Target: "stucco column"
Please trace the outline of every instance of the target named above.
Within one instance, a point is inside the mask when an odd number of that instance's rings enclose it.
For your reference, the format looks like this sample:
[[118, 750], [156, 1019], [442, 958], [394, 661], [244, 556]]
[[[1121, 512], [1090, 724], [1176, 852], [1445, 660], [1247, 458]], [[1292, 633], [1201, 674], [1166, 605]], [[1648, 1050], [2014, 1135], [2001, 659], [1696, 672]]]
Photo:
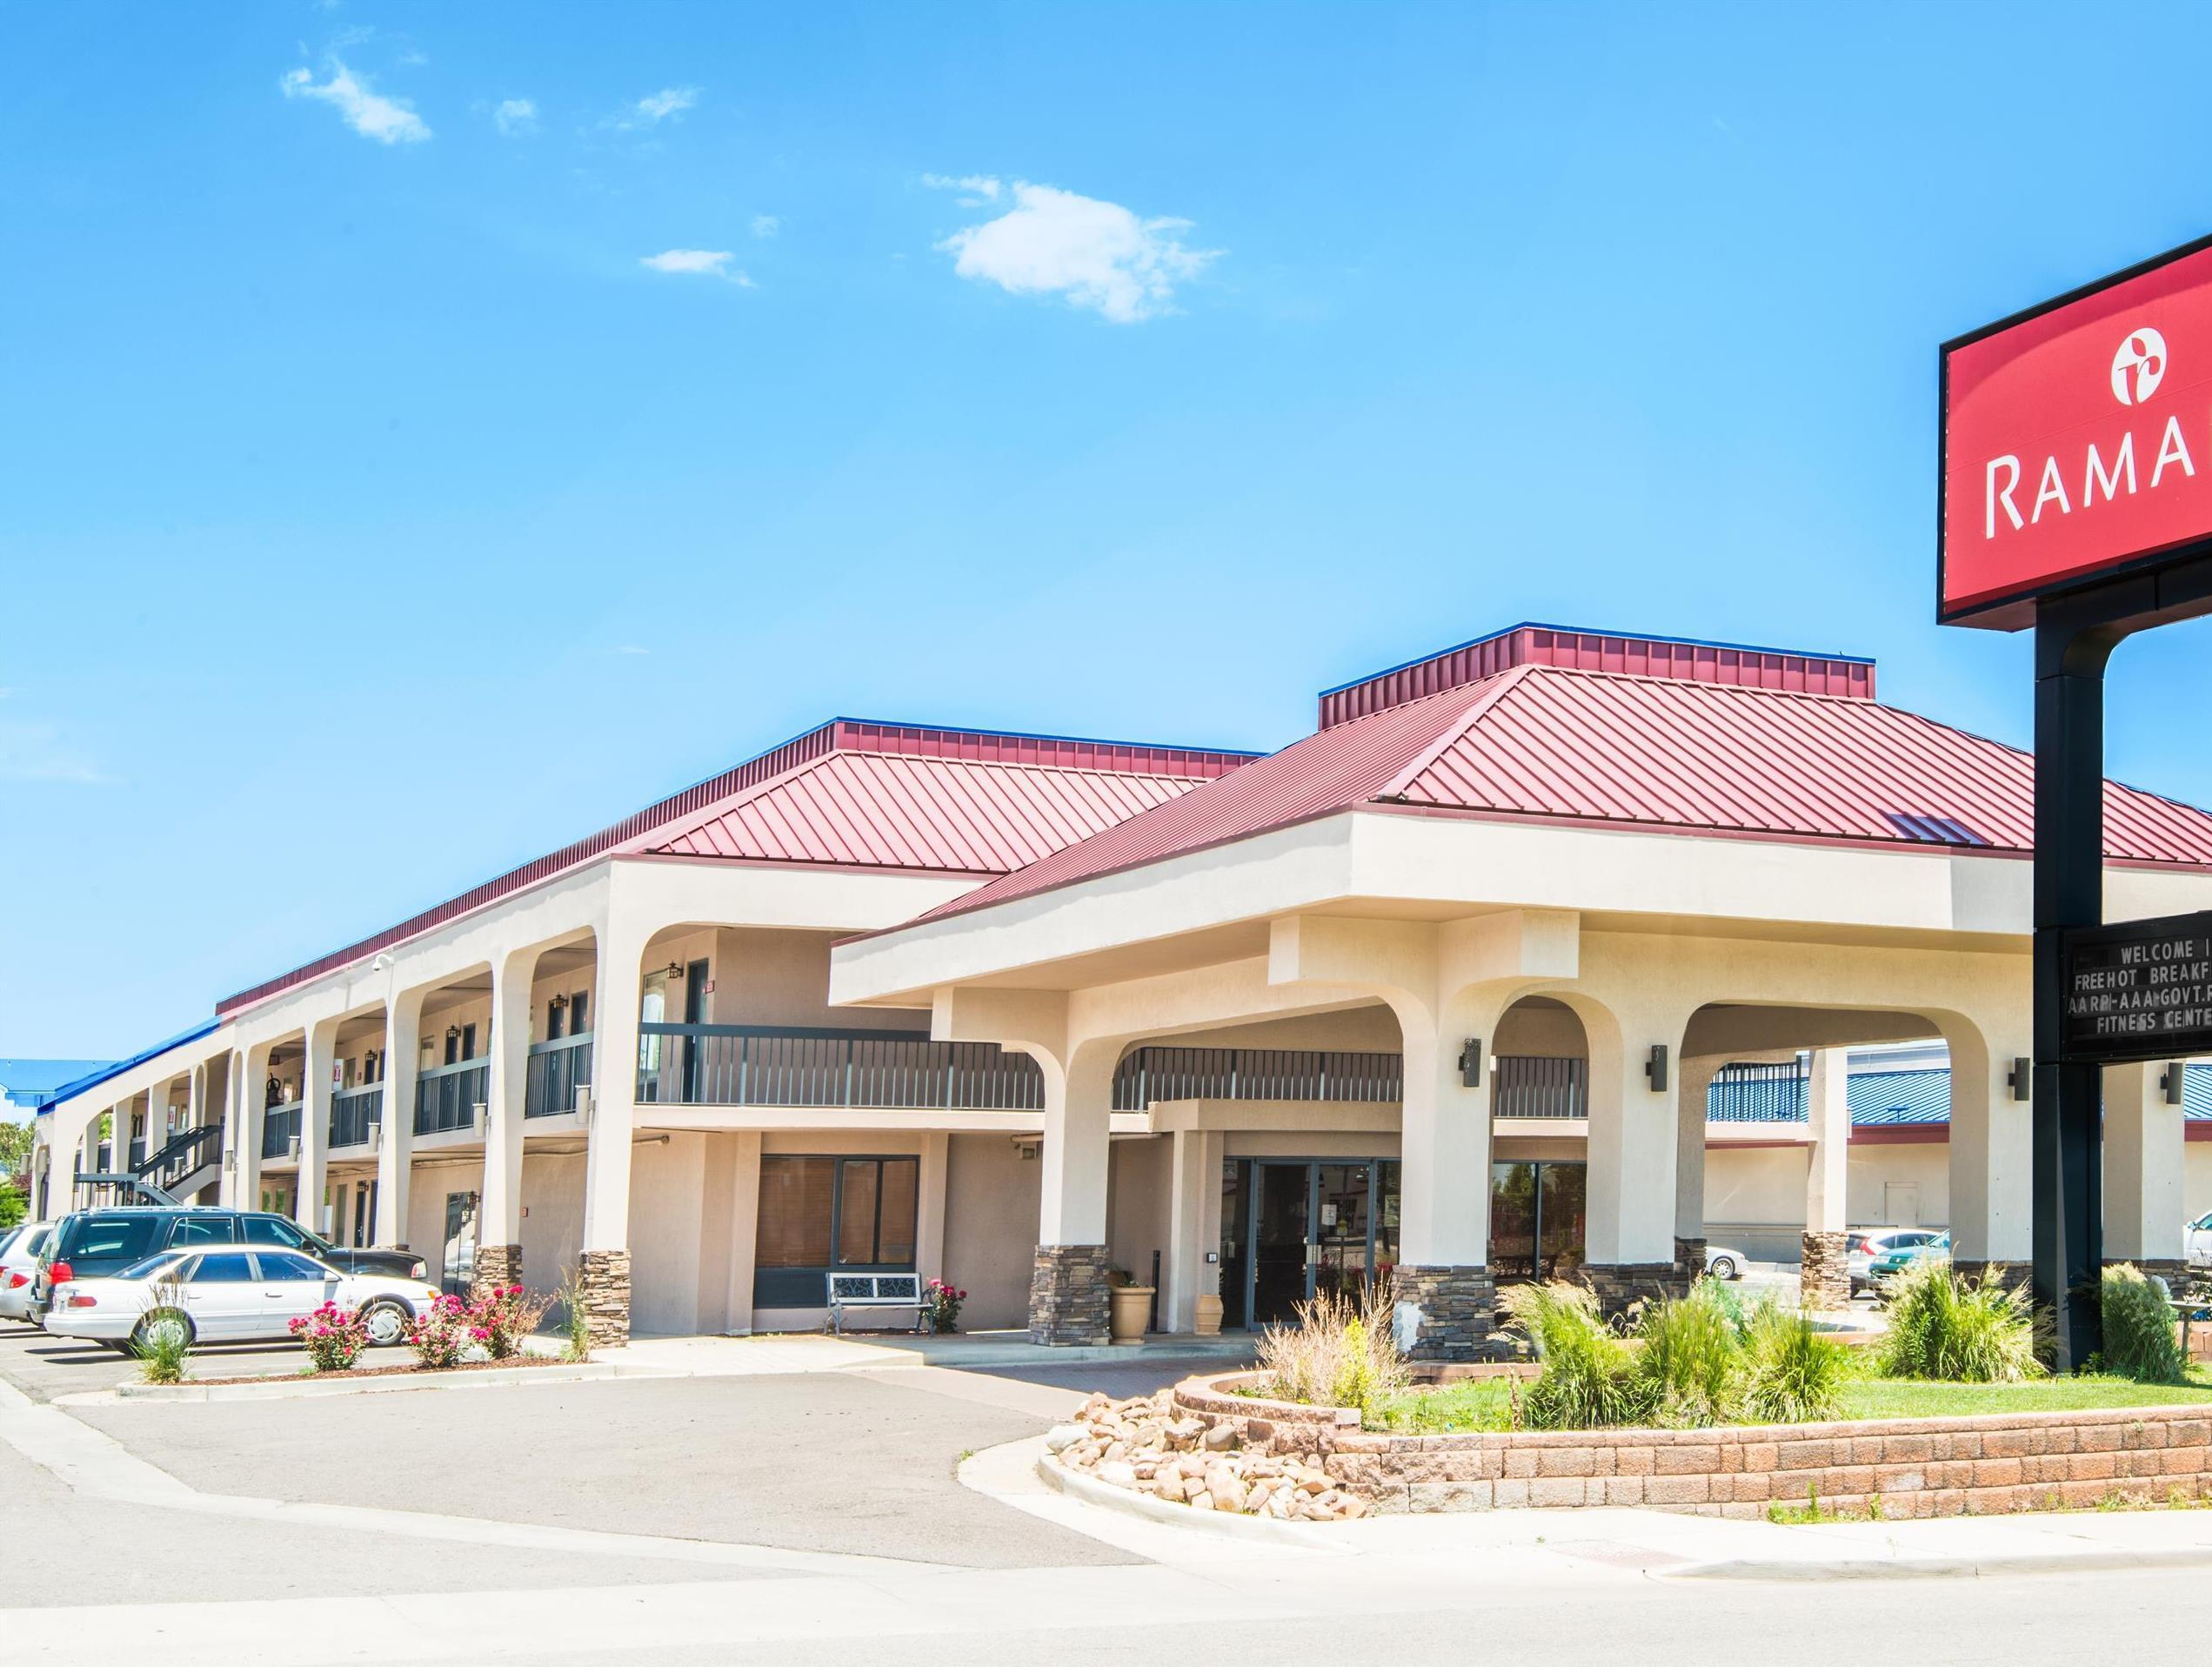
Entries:
[[509, 953], [492, 966], [491, 1026], [484, 1161], [475, 1281], [478, 1291], [522, 1282], [521, 1213], [525, 1098], [531, 1003], [531, 981], [540, 952], [534, 948]]
[[[945, 1254], [949, 1153], [949, 1135], [941, 1130], [921, 1135], [917, 1181], [918, 1188], [915, 1252], [917, 1276], [926, 1283], [931, 1278], [946, 1279]], [[757, 1168], [755, 1190], [757, 1215]]]
[[[1687, 1016], [1634, 1008], [1614, 1012], [1570, 997], [1588, 1039], [1589, 1075], [1585, 1276], [1608, 1312], [1619, 1312], [1636, 1299], [1674, 1294], [1686, 1285], [1677, 1271], [1674, 1240], [1679, 1100], [1672, 1077]], [[1669, 1071], [1664, 1087], [1654, 1083], [1653, 1048], [1664, 1047]]]
[[1848, 1098], [1848, 1063], [1846, 1049], [1834, 1048], [1813, 1050], [1806, 1094], [1809, 1135], [1806, 1228], [1801, 1236], [1801, 1304], [1807, 1309], [1830, 1309], [1848, 1307], [1850, 1294], [1847, 1241], [1848, 1146], [1851, 1127]]
[[1217, 1204], [1221, 1184], [1221, 1136], [1204, 1130], [1176, 1130], [1172, 1134], [1167, 1253], [1165, 1261], [1161, 1311], [1167, 1331], [1184, 1335], [1196, 1330], [1199, 1297], [1218, 1295], [1218, 1268], [1206, 1262], [1206, 1254], [1218, 1247], [1218, 1221], [1212, 1237], [1207, 1234], [1206, 1205], [1210, 1192]]
[[[758, 1219], [763, 1137], [758, 1130], [743, 1130], [732, 1135], [730, 1262], [726, 1308], [729, 1330], [741, 1334], [752, 1331], [757, 1255]], [[940, 1212], [937, 1232], [937, 1255], [942, 1257], [942, 1216]]]
[[313, 1233], [324, 1232], [322, 1208], [327, 1168], [328, 1122], [331, 1101], [331, 1073], [335, 1053], [336, 1021], [326, 1021], [310, 1026], [305, 1034], [300, 1111], [300, 1155], [297, 1173], [293, 1219]]
[[420, 1014], [424, 992], [418, 990], [396, 993], [387, 1000], [383, 1049], [384, 1088], [378, 1164], [377, 1215], [372, 1238], [379, 1247], [408, 1247], [414, 1111], [419, 1054]]
[[2108, 1067], [2103, 1071], [2104, 1250], [2106, 1262], [2128, 1262], [2173, 1282], [2183, 1271], [2186, 1204], [2183, 1184], [2186, 1154], [2184, 1107], [2168, 1103], [2163, 1085], [2166, 1073], [2183, 1070], [2182, 1061]]
[[1119, 1053], [1118, 1045], [1094, 1042], [1078, 1045], [1066, 1063], [1040, 1055], [1046, 1100], [1041, 1157], [1039, 1228], [1030, 1291], [1030, 1337], [1039, 1343], [1092, 1345], [1106, 1342], [1108, 1302], [1107, 1197], [1112, 1075]]
[[[1398, 1342], [1407, 1354], [1425, 1360], [1469, 1360], [1482, 1355], [1494, 1320], [1494, 1282], [1487, 1267], [1491, 1195], [1492, 1092], [1496, 1028], [1507, 1004], [1492, 994], [1465, 987], [1427, 1006], [1405, 997], [1391, 1001], [1400, 1024], [1404, 1066], [1398, 1266], [1393, 1278]], [[1469, 1086], [1460, 1060], [1470, 1041], [1482, 1049], [1480, 1081]]]
[[628, 1340], [632, 1300], [632, 1273], [628, 1236], [632, 1139], [638, 1065], [638, 1029], [642, 958], [650, 929], [616, 914], [595, 934], [601, 949], [597, 959], [591, 1119], [588, 1135], [579, 1273], [595, 1346], [618, 1346]]
[[1948, 1144], [1950, 1227], [1954, 1264], [1963, 1269], [1995, 1264], [2028, 1280], [2032, 1253], [2032, 1123], [2030, 1101], [2018, 1096], [2008, 1079], [2015, 1058], [2030, 1053], [2025, 1003], [2009, 1030], [1958, 1021], [1942, 1026], [1951, 1058]]
[[1707, 1241], [1706, 1221], [1706, 1174], [1709, 1091], [1714, 1078], [1725, 1060], [1708, 1056], [1681, 1061], [1677, 1106], [1674, 1227], [1675, 1260], [1681, 1276], [1693, 1280], [1703, 1272]]

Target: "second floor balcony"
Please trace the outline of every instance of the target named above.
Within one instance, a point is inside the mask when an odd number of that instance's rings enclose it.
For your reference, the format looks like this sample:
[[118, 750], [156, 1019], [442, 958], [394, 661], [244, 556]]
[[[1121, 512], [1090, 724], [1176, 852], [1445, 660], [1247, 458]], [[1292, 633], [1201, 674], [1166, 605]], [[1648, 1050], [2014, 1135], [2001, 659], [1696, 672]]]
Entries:
[[490, 1059], [478, 1058], [424, 1069], [418, 1074], [412, 1131], [419, 1135], [474, 1128], [477, 1107], [488, 1101]]
[[264, 1110], [260, 1155], [265, 1160], [284, 1160], [292, 1156], [292, 1142], [301, 1135], [301, 1106], [297, 1101], [270, 1105]]
[[1043, 1077], [1033, 1060], [989, 1043], [939, 1042], [914, 1032], [694, 1024], [641, 1024], [637, 1094], [639, 1103], [814, 1108], [1038, 1110], [1044, 1105]]
[[327, 1124], [328, 1147], [332, 1151], [370, 1144], [372, 1131], [381, 1124], [384, 1085], [378, 1082], [333, 1091]]

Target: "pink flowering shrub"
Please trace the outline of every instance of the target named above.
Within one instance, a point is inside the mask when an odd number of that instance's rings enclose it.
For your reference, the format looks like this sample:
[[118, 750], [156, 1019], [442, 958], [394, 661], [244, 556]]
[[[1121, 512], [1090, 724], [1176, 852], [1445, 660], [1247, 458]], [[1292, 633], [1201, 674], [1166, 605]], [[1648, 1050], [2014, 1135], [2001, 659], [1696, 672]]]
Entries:
[[470, 1344], [485, 1342], [484, 1329], [476, 1324], [468, 1306], [458, 1295], [443, 1295], [415, 1318], [408, 1340], [422, 1369], [447, 1368], [459, 1363]]
[[316, 1371], [343, 1371], [353, 1368], [370, 1344], [367, 1329], [358, 1309], [341, 1309], [327, 1301], [312, 1313], [290, 1321], [290, 1332], [302, 1342]]
[[929, 1302], [928, 1316], [932, 1332], [936, 1335], [950, 1335], [956, 1332], [959, 1310], [968, 1294], [965, 1289], [957, 1289], [940, 1280], [932, 1278], [926, 1282], [925, 1292]]
[[471, 1306], [469, 1313], [483, 1342], [495, 1359], [509, 1359], [523, 1352], [525, 1340], [535, 1330], [549, 1306], [549, 1298], [530, 1294], [518, 1283], [485, 1290]]

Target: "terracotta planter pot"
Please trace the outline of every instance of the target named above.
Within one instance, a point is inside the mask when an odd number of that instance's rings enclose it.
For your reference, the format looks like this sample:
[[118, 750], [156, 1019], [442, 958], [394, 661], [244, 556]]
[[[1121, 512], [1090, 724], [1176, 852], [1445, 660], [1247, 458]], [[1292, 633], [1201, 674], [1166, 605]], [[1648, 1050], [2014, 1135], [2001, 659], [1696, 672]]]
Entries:
[[1146, 1284], [1113, 1287], [1111, 1293], [1110, 1329], [1111, 1341], [1117, 1344], [1140, 1342], [1146, 1331], [1154, 1288]]
[[1223, 1313], [1222, 1299], [1218, 1295], [1200, 1295], [1195, 1300], [1194, 1331], [1200, 1336], [1213, 1336], [1220, 1335]]

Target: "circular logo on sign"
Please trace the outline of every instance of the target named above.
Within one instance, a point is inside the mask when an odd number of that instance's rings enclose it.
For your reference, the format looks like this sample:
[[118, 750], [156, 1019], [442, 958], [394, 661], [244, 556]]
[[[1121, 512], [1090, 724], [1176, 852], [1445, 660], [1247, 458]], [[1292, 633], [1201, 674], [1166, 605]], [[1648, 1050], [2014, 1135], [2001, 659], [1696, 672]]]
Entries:
[[2123, 405], [2138, 405], [2152, 397], [2160, 384], [2166, 366], [2167, 349], [2161, 331], [2146, 325], [2133, 331], [2123, 339], [2111, 364], [2111, 386], [2115, 398]]

